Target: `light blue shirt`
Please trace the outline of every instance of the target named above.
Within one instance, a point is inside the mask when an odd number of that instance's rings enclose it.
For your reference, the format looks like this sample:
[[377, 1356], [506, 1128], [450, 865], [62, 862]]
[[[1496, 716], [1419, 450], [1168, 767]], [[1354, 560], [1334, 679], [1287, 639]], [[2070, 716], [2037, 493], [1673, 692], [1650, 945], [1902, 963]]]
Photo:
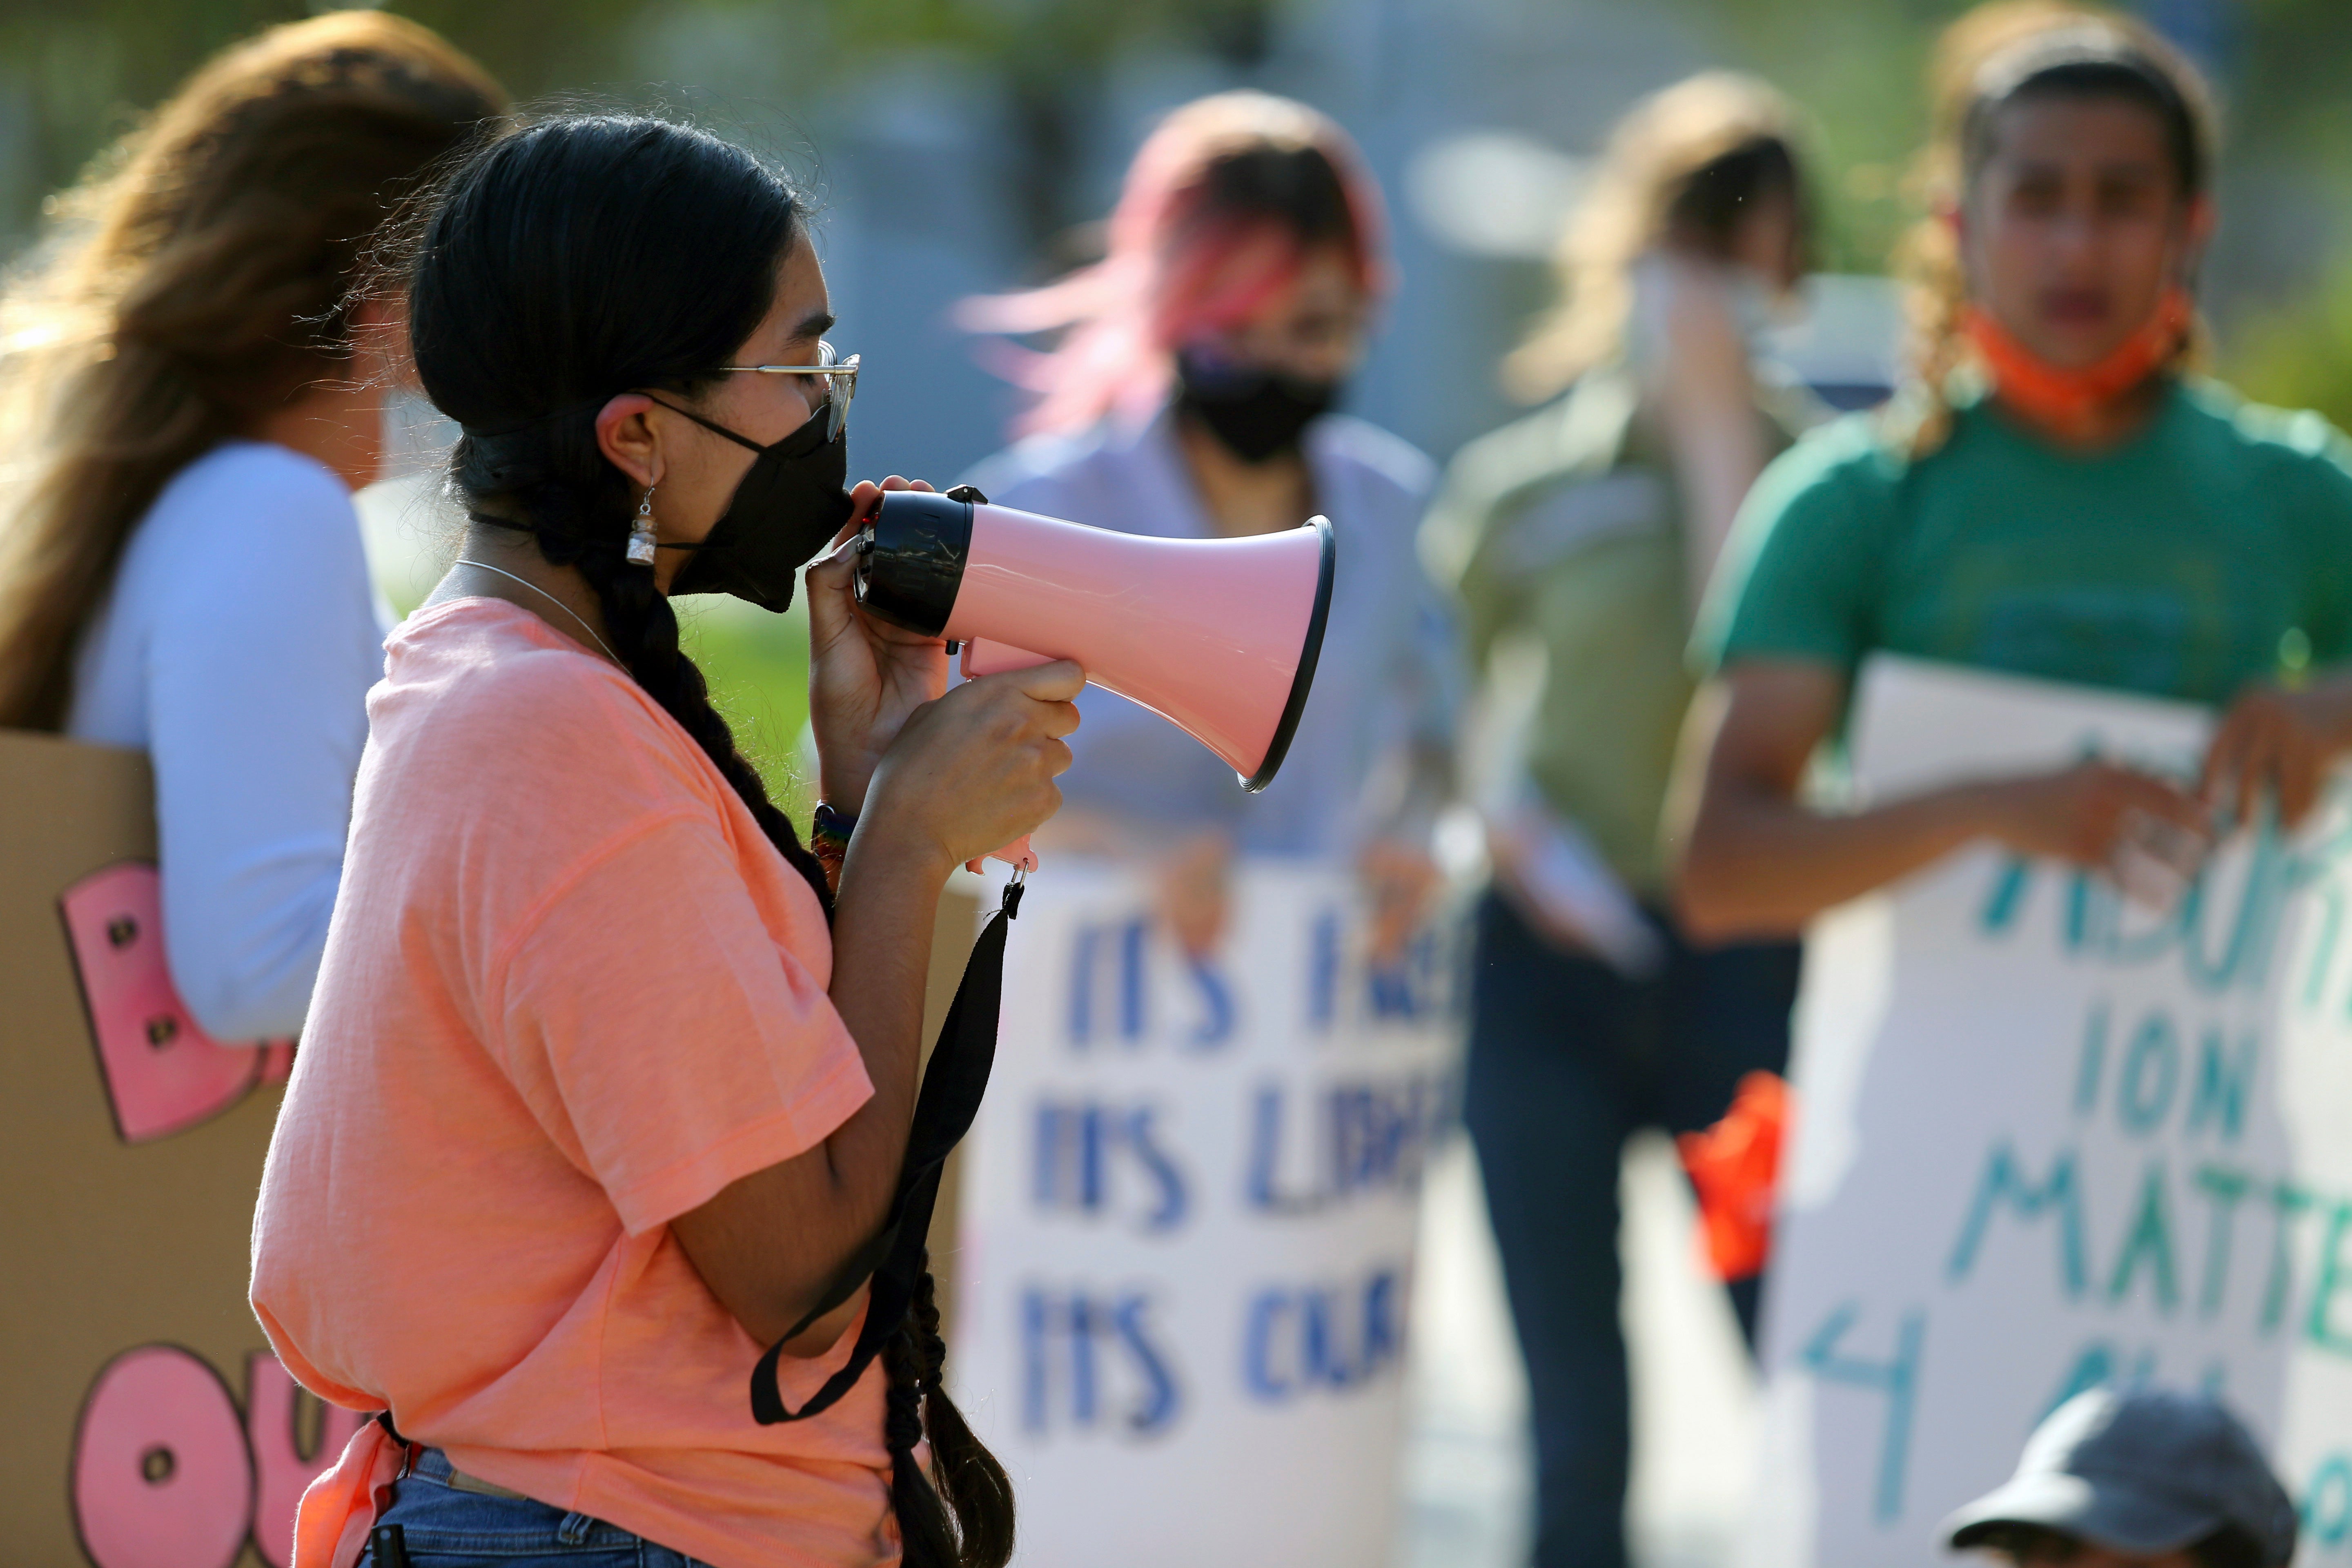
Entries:
[[[1427, 458], [1400, 439], [1351, 416], [1320, 417], [1304, 437], [1318, 506], [1333, 523], [1337, 547], [1333, 597], [1312, 691], [1281, 772], [1264, 792], [1251, 796], [1217, 756], [1163, 719], [1114, 694], [1088, 686], [1079, 700], [1083, 726], [1071, 739], [1075, 764], [1059, 781], [1067, 804], [1168, 830], [1225, 826], [1244, 854], [1345, 857], [1378, 828], [1379, 795], [1398, 793], [1412, 748], [1449, 752], [1462, 682], [1448, 615], [1419, 566], [1413, 538], [1436, 474]], [[1215, 536], [1177, 447], [1170, 411], [1139, 426], [1111, 418], [1074, 435], [1031, 437], [982, 464], [971, 479], [994, 503], [1127, 532], [1180, 539]]]
[[79, 646], [68, 733], [79, 740], [147, 751], [155, 778], [165, 954], [176, 988], [200, 1026], [222, 1041], [291, 1037], [302, 1027], [340, 879], [354, 781], [367, 733], [366, 692], [383, 674], [383, 614], [372, 583], [352, 498], [340, 479], [319, 462], [276, 445], [233, 440], [185, 467], [165, 487], [131, 535], [106, 602]]

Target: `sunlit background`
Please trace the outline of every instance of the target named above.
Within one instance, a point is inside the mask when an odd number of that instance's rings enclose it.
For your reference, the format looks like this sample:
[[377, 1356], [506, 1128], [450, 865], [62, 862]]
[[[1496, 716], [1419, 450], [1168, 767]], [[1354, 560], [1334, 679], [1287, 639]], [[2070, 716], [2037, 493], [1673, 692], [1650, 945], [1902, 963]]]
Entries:
[[[1607, 125], [1638, 95], [1706, 65], [1755, 69], [1805, 105], [1822, 219], [1821, 310], [1788, 331], [1789, 359], [1829, 388], [1880, 386], [1895, 373], [1898, 327], [1892, 291], [1870, 281], [1916, 207], [1906, 161], [1926, 128], [1919, 75], [1933, 32], [1961, 7], [1950, 0], [430, 0], [396, 5], [478, 57], [527, 101], [657, 107], [751, 144], [793, 171], [814, 196], [845, 350], [865, 356], [851, 442], [853, 473], [951, 479], [1000, 444], [1014, 400], [947, 321], [958, 298], [1044, 279], [1092, 256], [1126, 161], [1158, 114], [1202, 92], [1245, 84], [1305, 99], [1334, 115], [1361, 142], [1389, 201], [1402, 279], [1349, 405], [1442, 458], [1509, 414], [1494, 365], [1548, 296], [1547, 253]], [[2202, 291], [2223, 370], [2255, 397], [2316, 407], [2352, 426], [2352, 6], [2342, 0], [2156, 0], [2139, 8], [2210, 73], [2227, 111], [2221, 231]], [[1664, 1142], [1638, 1145], [1627, 1166], [1629, 1300], [1637, 1392], [1636, 1542], [1652, 1568], [1718, 1562], [1749, 1485], [1750, 1393], [1728, 1315], [1692, 1267], [1685, 1192]], [[1481, 1568], [1517, 1562], [1526, 1480], [1518, 1377], [1467, 1161], [1454, 1157], [1433, 1177], [1424, 1245], [1405, 1563]], [[12, 0], [0, 6], [0, 250], [37, 244], [45, 204], [210, 50], [304, 7], [246, 0]], [[805, 654], [800, 628], [730, 600], [698, 612], [694, 634], [730, 712], [777, 783], [796, 794]], [[430, 587], [441, 546], [430, 464], [442, 431], [420, 405], [404, 411], [403, 475], [366, 498], [372, 548], [388, 596], [404, 609]]]

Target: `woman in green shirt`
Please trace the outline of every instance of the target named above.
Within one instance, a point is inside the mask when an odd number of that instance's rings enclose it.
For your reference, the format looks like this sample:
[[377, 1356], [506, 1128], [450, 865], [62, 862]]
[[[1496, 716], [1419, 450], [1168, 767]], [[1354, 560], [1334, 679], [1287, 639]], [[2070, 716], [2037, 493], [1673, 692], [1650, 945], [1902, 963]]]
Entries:
[[[1719, 937], [1794, 931], [1815, 913], [1879, 887], [1974, 839], [2101, 867], [2151, 817], [2203, 838], [2216, 820], [2244, 819], [2268, 794], [2290, 823], [2310, 809], [2326, 767], [2352, 743], [2352, 681], [2333, 668], [2352, 653], [2352, 479], [2345, 440], [2316, 416], [2260, 409], [2183, 372], [2192, 333], [2188, 289], [2212, 225], [2210, 110], [2194, 69], [2138, 25], [2091, 12], [2042, 19], [1950, 68], [1958, 86], [1943, 118], [1958, 196], [1929, 226], [1946, 263], [1922, 375], [1892, 420], [1850, 421], [1805, 442], [1765, 471], [1735, 529], [1699, 638], [1717, 663], [1710, 728], [1691, 737], [1705, 778], [1678, 883], [1679, 905], [1693, 930]], [[1806, 761], [1839, 722], [1860, 661], [1876, 649], [2226, 707], [2197, 792], [2097, 760], [2046, 775], [1964, 783], [1846, 816], [1817, 815], [1795, 798]], [[1983, 13], [1953, 29], [1963, 39], [1984, 33]]]

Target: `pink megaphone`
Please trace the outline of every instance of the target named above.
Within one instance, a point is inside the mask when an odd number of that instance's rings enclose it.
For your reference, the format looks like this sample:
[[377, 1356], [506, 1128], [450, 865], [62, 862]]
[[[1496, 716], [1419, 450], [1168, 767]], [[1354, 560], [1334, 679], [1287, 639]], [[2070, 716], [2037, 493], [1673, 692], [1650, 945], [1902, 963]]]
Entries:
[[[1245, 791], [1262, 791], [1277, 773], [1307, 702], [1325, 630], [1336, 563], [1331, 524], [1319, 515], [1297, 530], [1238, 539], [1172, 539], [1127, 534], [992, 505], [969, 486], [946, 493], [888, 491], [859, 536], [856, 594], [866, 612], [908, 629], [962, 645], [962, 673], [975, 677], [1066, 658], [1080, 664], [1090, 681], [1157, 712], [1202, 742], [1236, 772]], [[1024, 842], [998, 857], [1034, 866]]]

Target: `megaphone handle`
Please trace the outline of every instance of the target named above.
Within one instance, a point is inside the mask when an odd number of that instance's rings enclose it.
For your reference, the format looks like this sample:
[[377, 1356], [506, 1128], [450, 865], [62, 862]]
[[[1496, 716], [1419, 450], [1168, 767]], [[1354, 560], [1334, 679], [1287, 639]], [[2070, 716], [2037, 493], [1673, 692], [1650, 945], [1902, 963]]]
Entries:
[[1029, 836], [1025, 836], [994, 851], [981, 859], [966, 862], [966, 868], [976, 874], [982, 873], [985, 859], [1003, 860], [1024, 875], [1035, 871], [1040, 861], [1031, 847]]
[[1052, 661], [1050, 657], [988, 639], [971, 638], [962, 643], [961, 673], [968, 679], [982, 676], [1036, 667]]

